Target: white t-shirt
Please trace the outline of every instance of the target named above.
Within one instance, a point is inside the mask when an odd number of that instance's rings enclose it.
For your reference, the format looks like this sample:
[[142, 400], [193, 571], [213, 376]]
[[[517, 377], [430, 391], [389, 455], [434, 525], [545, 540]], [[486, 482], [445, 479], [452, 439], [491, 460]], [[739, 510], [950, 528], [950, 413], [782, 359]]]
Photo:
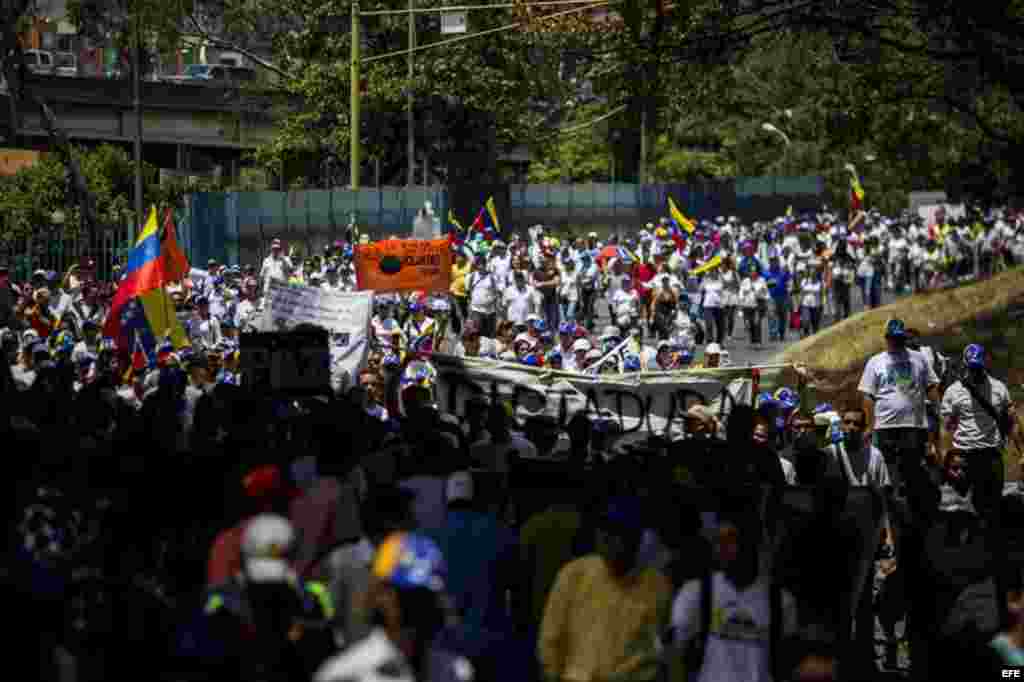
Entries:
[[580, 280], [576, 270], [570, 271], [563, 271], [559, 291], [560, 296], [571, 302], [575, 302], [579, 300]]
[[[770, 655], [770, 625], [771, 617], [769, 582], [759, 579], [739, 592], [721, 572], [715, 572], [712, 577], [711, 625], [698, 682], [721, 682], [739, 680], [746, 682], [768, 682], [772, 679]], [[695, 580], [686, 583], [675, 598], [672, 609], [671, 622], [675, 632], [675, 643], [678, 647], [699, 634], [701, 629], [701, 581]], [[798, 627], [796, 601], [788, 591], [781, 591], [782, 628], [780, 634], [784, 637], [796, 634]]]
[[835, 467], [845, 475], [850, 485], [860, 487], [870, 487], [881, 489], [891, 484], [888, 468], [881, 452], [875, 446], [863, 447], [858, 451], [852, 451], [843, 443], [827, 446], [826, 451], [833, 459]]
[[866, 365], [857, 390], [874, 399], [875, 419], [874, 429], [901, 428], [927, 428], [925, 408], [928, 387], [939, 383], [937, 376], [920, 352], [905, 350], [896, 353], [884, 352], [872, 356]]
[[619, 289], [610, 300], [617, 316], [630, 315], [636, 314], [638, 307], [638, 297], [634, 291], [626, 291]]
[[[957, 425], [953, 434], [953, 448], [968, 450], [1001, 447], [1003, 443], [997, 424], [988, 413], [973, 397], [960, 380], [950, 385], [943, 396], [941, 406], [941, 415], [944, 420], [954, 416], [957, 420]], [[994, 377], [988, 376], [986, 381], [975, 389], [978, 394], [985, 399], [1000, 413], [1010, 404], [1010, 397], [1006, 385]]]
[[801, 306], [809, 308], [817, 308], [821, 306], [821, 298], [822, 284], [820, 280], [816, 281], [808, 279], [801, 284]]
[[530, 314], [537, 311], [539, 307], [539, 293], [529, 285], [525, 285], [521, 291], [514, 285], [505, 289], [503, 296], [507, 309], [507, 319], [517, 324], [525, 323]]
[[498, 290], [496, 281], [491, 273], [471, 272], [466, 275], [466, 289], [469, 294], [471, 311], [483, 314], [494, 314]]
[[786, 485], [795, 486], [798, 484], [796, 472], [794, 464], [789, 460], [781, 456], [779, 456], [780, 463], [782, 468]]
[[718, 308], [723, 306], [723, 283], [719, 280], [706, 279], [701, 285], [700, 289], [704, 296], [703, 305], [704, 309], [711, 308]]
[[287, 281], [287, 273], [291, 271], [293, 267], [291, 260], [285, 255], [275, 259], [272, 255], [266, 257], [263, 263], [260, 275], [264, 285], [264, 289], [266, 289], [269, 281], [272, 280]]
[[735, 271], [723, 271], [720, 276], [720, 280], [723, 288], [722, 303], [722, 307], [735, 307], [738, 303], [738, 297], [740, 285], [740, 281]]

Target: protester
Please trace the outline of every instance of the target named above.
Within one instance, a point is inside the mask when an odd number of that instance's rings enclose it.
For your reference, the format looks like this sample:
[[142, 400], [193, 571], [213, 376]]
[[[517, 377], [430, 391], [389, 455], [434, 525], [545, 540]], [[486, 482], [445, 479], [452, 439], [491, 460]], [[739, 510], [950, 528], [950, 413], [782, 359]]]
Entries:
[[[151, 666], [193, 677], [309, 679], [319, 666], [325, 680], [363, 678], [536, 680], [539, 671], [563, 680], [654, 679], [671, 672], [670, 604], [683, 604], [691, 632], [707, 547], [738, 529], [748, 559], [746, 520], [708, 517], [736, 487], [766, 487], [781, 500], [808, 494], [819, 514], [809, 526], [777, 514], [772, 522], [797, 530], [810, 558], [820, 547], [837, 556], [862, 543], [828, 531], [842, 525], [819, 509], [837, 483], [882, 492], [882, 549], [885, 654], [907, 659], [903, 638], [909, 633], [915, 666], [927, 654], [930, 572], [921, 540], [940, 522], [955, 537], [988, 543], [993, 533], [976, 534], [972, 509], [991, 519], [1002, 481], [983, 466], [997, 461], [1008, 437], [970, 391], [987, 391], [1001, 418], [1011, 413], [1003, 384], [987, 374], [976, 350], [961, 356], [969, 371], [945, 390], [941, 423], [934, 419], [942, 360], [895, 322], [887, 326], [889, 350], [868, 362], [860, 385], [867, 403], [811, 410], [801, 387], [753, 388], [767, 379], [733, 366], [738, 382], [707, 406], [678, 391], [675, 418], [663, 434], [626, 433], [631, 396], [623, 390], [622, 415], [603, 407], [577, 413], [572, 373], [590, 372], [596, 385], [656, 381], [672, 387], [679, 369], [715, 370], [748, 361], [743, 350], [784, 339], [796, 301], [810, 333], [848, 312], [841, 286], [867, 262], [880, 283], [920, 282], [941, 234], [902, 254], [911, 230], [889, 230], [881, 216], [870, 212], [852, 226], [825, 215], [748, 225], [725, 216], [683, 230], [665, 220], [638, 235], [562, 239], [538, 226], [525, 238], [453, 235], [454, 278], [443, 292], [376, 292], [365, 356], [335, 329], [330, 338], [330, 390], [320, 395], [272, 395], [257, 382], [243, 340], [267, 320], [270, 284], [316, 287], [321, 295], [354, 291], [353, 236], [313, 257], [274, 239], [263, 267], [209, 264], [166, 288], [190, 348], [123, 309], [121, 334], [105, 332], [115, 283], [90, 283], [83, 271], [36, 271], [28, 283], [6, 280], [14, 299], [1, 337], [8, 360], [3, 379], [10, 420], [0, 420], [13, 447], [11, 486], [34, 493], [11, 497], [28, 578], [11, 576], [25, 592], [32, 627], [54, 633], [41, 647], [70, 646], [57, 604], [69, 603], [93, 629], [101, 629], [100, 601], [40, 585], [80, 580], [97, 553], [73, 549], [105, 537], [105, 565], [133, 575], [143, 556], [152, 567], [155, 605], [204, 591], [210, 611], [185, 622], [166, 604], [145, 629], [125, 615], [111, 629], [127, 643], [134, 632], [178, 632], [172, 653]], [[526, 373], [566, 395], [566, 426], [537, 417], [532, 395], [496, 380], [474, 399], [450, 379], [459, 357], [480, 372]], [[771, 637], [758, 629], [756, 644], [739, 651], [734, 640], [712, 634], [702, 678], [739, 666], [757, 680], [773, 671]], [[834, 644], [809, 638], [783, 654], [781, 675], [832, 676], [846, 664]], [[754, 604], [755, 627], [771, 599], [766, 576], [753, 580], [743, 560], [717, 571], [713, 598], [734, 593]], [[113, 538], [80, 510], [101, 493], [130, 508], [131, 531]], [[72, 512], [59, 515], [51, 495], [42, 502], [22, 469], [47, 460], [45, 480], [77, 483]], [[788, 588], [799, 603], [801, 632], [823, 620], [833, 594]], [[961, 278], [971, 271], [963, 238], [935, 268]], [[100, 679], [89, 651], [114, 650], [104, 644], [72, 647], [82, 679]], [[713, 633], [747, 632], [749, 621], [714, 623]], [[747, 324], [747, 341], [734, 335], [735, 306]], [[245, 544], [252, 528], [263, 528], [273, 541]], [[955, 447], [936, 467], [946, 433]], [[998, 265], [996, 249], [983, 260], [986, 274]], [[1003, 225], [1018, 235], [1021, 221], [1008, 215]], [[881, 230], [865, 255], [862, 236]], [[847, 574], [829, 567], [837, 591]], [[869, 304], [882, 287], [866, 282]], [[910, 610], [907, 632], [894, 626]]]
[[[658, 635], [668, 624], [670, 589], [667, 579], [654, 569], [636, 567], [636, 561], [644, 526], [639, 503], [633, 499], [618, 499], [611, 503], [600, 520], [597, 540], [598, 554], [585, 556], [571, 562], [562, 568], [549, 595], [539, 636], [539, 656], [545, 678], [555, 680], [627, 678], [633, 680], [655, 680], [659, 669]], [[621, 609], [622, 603], [630, 603], [630, 609]]]
[[1003, 449], [1016, 428], [1015, 407], [1005, 384], [986, 372], [985, 348], [972, 343], [964, 349], [962, 359], [967, 372], [947, 388], [942, 398], [941, 412], [946, 428], [953, 436], [953, 447], [965, 459], [967, 480], [974, 493], [974, 502], [981, 514], [992, 519], [998, 510], [1003, 488], [1004, 467], [1003, 462]]

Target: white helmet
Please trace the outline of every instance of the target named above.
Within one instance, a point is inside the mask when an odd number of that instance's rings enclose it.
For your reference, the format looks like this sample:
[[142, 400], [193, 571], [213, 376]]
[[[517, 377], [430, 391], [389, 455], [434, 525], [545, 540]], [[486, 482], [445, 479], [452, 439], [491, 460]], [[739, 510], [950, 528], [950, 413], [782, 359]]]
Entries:
[[246, 527], [241, 546], [245, 572], [248, 579], [253, 582], [283, 582], [291, 572], [287, 558], [291, 552], [296, 538], [295, 530], [289, 520], [276, 514], [262, 514], [249, 521]]

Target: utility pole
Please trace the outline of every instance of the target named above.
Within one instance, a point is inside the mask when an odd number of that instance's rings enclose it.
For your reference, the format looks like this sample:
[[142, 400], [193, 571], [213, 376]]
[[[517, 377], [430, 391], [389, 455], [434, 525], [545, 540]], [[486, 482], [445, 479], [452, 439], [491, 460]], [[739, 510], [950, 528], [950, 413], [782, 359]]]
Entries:
[[407, 89], [407, 151], [408, 163], [407, 186], [412, 187], [415, 183], [415, 149], [413, 99], [412, 80], [414, 76], [414, 51], [416, 44], [416, 39], [414, 5], [414, 0], [408, 0], [408, 10], [409, 8], [407, 39], [409, 51], [408, 58], [408, 73], [409, 83]]
[[641, 111], [641, 128], [640, 132], [641, 138], [639, 173], [640, 184], [645, 184], [647, 181], [647, 148], [648, 144], [647, 137], [647, 108], [645, 102]]
[[133, 104], [136, 123], [133, 145], [134, 149], [134, 202], [136, 217], [133, 239], [141, 231], [145, 217], [143, 211], [142, 142], [143, 128], [140, 67], [141, 37], [139, 29], [139, 14], [138, 7], [134, 6], [133, 28], [134, 36], [132, 51]]
[[360, 187], [360, 66], [360, 16], [358, 0], [354, 0], [351, 6], [351, 53], [350, 76], [350, 188], [357, 191]]

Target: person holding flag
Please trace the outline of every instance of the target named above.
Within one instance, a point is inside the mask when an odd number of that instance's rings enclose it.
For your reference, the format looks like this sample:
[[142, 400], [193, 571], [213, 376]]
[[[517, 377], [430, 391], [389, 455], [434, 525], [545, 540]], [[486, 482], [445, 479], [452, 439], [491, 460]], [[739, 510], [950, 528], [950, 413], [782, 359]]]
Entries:
[[175, 313], [175, 307], [165, 288], [168, 284], [182, 279], [190, 270], [187, 259], [178, 245], [171, 212], [166, 213], [162, 230], [158, 225], [156, 208], [153, 206], [148, 220], [128, 258], [128, 262], [114, 297], [103, 331], [104, 336], [115, 340], [117, 347], [124, 349], [129, 348], [129, 338], [122, 327], [142, 328], [135, 338], [148, 339], [155, 350], [156, 334], [169, 336], [177, 349], [189, 345], [185, 332]]

